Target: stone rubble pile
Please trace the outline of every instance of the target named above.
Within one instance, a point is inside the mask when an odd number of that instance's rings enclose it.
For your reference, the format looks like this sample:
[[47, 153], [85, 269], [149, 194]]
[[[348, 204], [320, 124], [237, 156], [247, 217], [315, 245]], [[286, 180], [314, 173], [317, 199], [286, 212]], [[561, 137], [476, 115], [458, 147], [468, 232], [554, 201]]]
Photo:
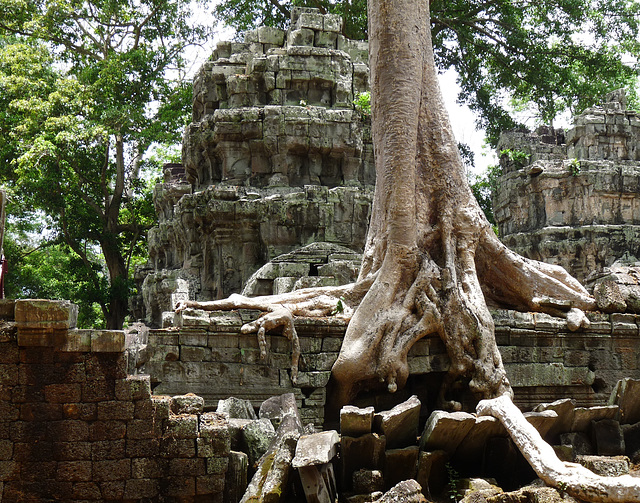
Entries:
[[[248, 474], [254, 477], [240, 501], [306, 501], [310, 503], [333, 503], [338, 494], [345, 503], [367, 503], [391, 501], [399, 491], [407, 498], [395, 501], [429, 501], [447, 494], [465, 502], [534, 502], [544, 495], [551, 501], [562, 501], [562, 494], [541, 484], [510, 440], [508, 433], [497, 419], [461, 412], [432, 411], [419, 436], [421, 402], [415, 395], [387, 411], [376, 412], [373, 407], [344, 406], [340, 412], [340, 434], [333, 430], [315, 432], [312, 427], [303, 428], [297, 413], [295, 397], [291, 394], [271, 398], [260, 411], [259, 420], [248, 411], [248, 404], [236, 399], [220, 401], [217, 412], [225, 414], [230, 425], [236, 420], [235, 432], [231, 434], [232, 450], [237, 448], [250, 453], [256, 443], [263, 445], [257, 455], [249, 455]], [[579, 463], [600, 475], [617, 476], [630, 473], [631, 462], [640, 463], [640, 380], [626, 380], [619, 383], [611, 399], [613, 405], [587, 408], [576, 407], [571, 398], [541, 405], [524, 416], [552, 446], [561, 460]], [[249, 428], [263, 421], [270, 422], [266, 417], [279, 418], [271, 428]]]

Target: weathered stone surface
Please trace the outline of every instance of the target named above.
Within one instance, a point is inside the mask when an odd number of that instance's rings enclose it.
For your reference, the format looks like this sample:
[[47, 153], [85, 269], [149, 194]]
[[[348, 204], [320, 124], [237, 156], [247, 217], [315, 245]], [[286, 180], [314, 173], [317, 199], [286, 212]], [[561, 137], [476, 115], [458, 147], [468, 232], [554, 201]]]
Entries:
[[353, 485], [353, 492], [360, 494], [371, 493], [382, 491], [384, 488], [384, 480], [382, 472], [378, 470], [364, 469], [354, 471], [352, 483]]
[[198, 414], [203, 412], [204, 408], [204, 399], [196, 395], [191, 393], [192, 394], [174, 396], [171, 400], [171, 411], [175, 414]]
[[616, 417], [618, 413], [618, 406], [597, 406], [586, 408], [578, 407], [574, 409], [574, 417], [571, 429], [574, 432], [586, 432], [590, 427], [592, 421], [598, 421], [604, 419], [612, 419]]
[[477, 478], [471, 478], [469, 479], [461, 479], [457, 485], [457, 491], [464, 496], [460, 502], [461, 503], [480, 503], [484, 498], [485, 502], [489, 498], [502, 493], [502, 489], [497, 486], [494, 479], [489, 480]]
[[248, 482], [248, 458], [247, 454], [243, 452], [231, 451], [229, 454], [229, 465], [225, 476], [224, 501], [236, 502], [240, 501], [247, 488]]
[[576, 456], [581, 455], [593, 455], [594, 451], [593, 446], [588, 436], [582, 432], [571, 432], [560, 434], [560, 440], [563, 445], [569, 445], [573, 447], [573, 451]]
[[[475, 423], [463, 440], [456, 449], [454, 457], [456, 465], [460, 466], [464, 468], [473, 469], [481, 463], [484, 455], [485, 445], [490, 438], [501, 436], [507, 436], [508, 434], [498, 419], [491, 416], [480, 416], [475, 418]], [[422, 480], [418, 477], [418, 481], [423, 485]]]
[[603, 419], [601, 420], [592, 422], [591, 429], [594, 446], [597, 454], [601, 456], [613, 456], [624, 455], [626, 450], [625, 445], [624, 435], [619, 422], [613, 419]]
[[217, 412], [225, 414], [230, 418], [243, 419], [257, 419], [254, 409], [250, 401], [231, 397], [224, 400], [220, 400], [218, 403]]
[[[588, 109], [574, 118], [574, 126], [566, 133], [544, 127], [535, 132], [514, 131], [502, 134], [498, 145], [503, 171], [494, 200], [494, 212], [502, 239], [508, 246], [527, 257], [561, 265], [582, 282], [591, 274], [610, 266], [640, 244], [640, 200], [637, 189], [637, 180], [640, 173], [640, 151], [637, 131], [640, 127], [637, 112], [622, 109], [612, 110], [603, 106]], [[619, 283], [603, 277], [595, 292], [599, 307], [606, 312], [625, 311], [628, 301], [638, 307], [638, 291], [632, 294], [626, 283]]]
[[340, 431], [342, 435], [347, 436], [355, 437], [366, 434], [371, 433], [372, 429], [374, 415], [375, 411], [373, 407], [360, 408], [358, 407], [347, 405], [342, 408], [340, 412]]
[[351, 480], [351, 476], [354, 471], [364, 468], [382, 470], [384, 464], [385, 438], [373, 433], [354, 438], [355, 437], [342, 436], [341, 441], [341, 450], [343, 473], [342, 480], [347, 482]]
[[385, 436], [387, 449], [392, 449], [409, 445], [416, 443], [418, 432], [418, 425], [420, 413], [421, 403], [417, 396], [413, 395], [409, 399], [387, 411], [376, 413], [374, 417], [374, 424], [376, 431]]
[[[367, 220], [375, 177], [369, 118], [354, 110], [354, 96], [369, 89], [366, 42], [347, 41], [339, 34], [340, 16], [302, 13], [284, 38], [284, 31], [265, 27], [245, 33], [245, 43], [219, 43], [212, 60], [205, 63], [194, 78], [193, 120], [184, 137], [182, 172], [175, 166], [165, 171], [165, 182], [156, 186], [153, 197], [160, 224], [149, 232], [150, 262], [135, 274], [143, 294], [132, 302], [136, 315], [160, 326], [163, 312], [171, 311], [180, 299], [208, 300], [238, 292], [257, 269], [278, 255], [314, 241], [326, 241], [356, 249], [363, 248], [366, 228], [360, 223]], [[349, 259], [336, 259], [335, 266], [325, 268], [314, 281], [326, 284], [348, 282], [357, 271]], [[282, 281], [275, 281], [278, 290], [284, 286]], [[258, 283], [254, 288], [267, 287]]]
[[417, 475], [417, 480], [423, 489], [423, 493], [427, 496], [439, 494], [445, 486], [448, 480], [446, 465], [450, 458], [449, 454], [442, 450], [437, 450], [430, 452], [422, 451], [419, 453]]
[[640, 460], [640, 422], [633, 425], [622, 425], [625, 442], [626, 451], [626, 455], [630, 458], [632, 462], [637, 464]]
[[387, 449], [385, 452], [385, 464], [384, 477], [386, 487], [390, 487], [404, 480], [411, 479], [415, 479], [417, 475], [417, 468], [419, 452], [419, 448], [416, 444], [412, 446], [395, 449]]
[[557, 442], [559, 434], [570, 431], [573, 424], [575, 404], [575, 400], [570, 398], [565, 398], [546, 404], [541, 404], [534, 408], [534, 412], [554, 411], [557, 415], [557, 419], [544, 437], [553, 443]]
[[400, 482], [382, 496], [376, 503], [426, 503], [427, 501], [422, 492], [421, 486], [415, 480], [411, 479]]
[[292, 464], [293, 468], [299, 468], [305, 466], [328, 464], [336, 455], [338, 451], [339, 439], [338, 433], [334, 430], [330, 430], [323, 432], [316, 433], [309, 435], [302, 435], [299, 439], [297, 444], [294, 458]]
[[454, 453], [458, 446], [463, 440], [475, 424], [475, 417], [470, 414], [463, 412], [455, 412], [451, 413], [443, 411], [437, 410], [431, 414], [426, 423], [420, 441], [420, 450], [432, 451], [437, 450], [443, 450], [449, 453]]
[[619, 409], [620, 424], [634, 424], [640, 421], [640, 379], [635, 379], [626, 378], [619, 381], [613, 391], [609, 400], [609, 405], [617, 405]]
[[577, 462], [599, 475], [604, 476], [615, 477], [629, 473], [629, 459], [625, 456], [595, 456], [584, 455], [575, 457]]
[[252, 421], [245, 425], [242, 431], [243, 442], [246, 447], [250, 465], [254, 466], [264, 453], [265, 454], [276, 434], [276, 432], [271, 422], [267, 419], [260, 419]]

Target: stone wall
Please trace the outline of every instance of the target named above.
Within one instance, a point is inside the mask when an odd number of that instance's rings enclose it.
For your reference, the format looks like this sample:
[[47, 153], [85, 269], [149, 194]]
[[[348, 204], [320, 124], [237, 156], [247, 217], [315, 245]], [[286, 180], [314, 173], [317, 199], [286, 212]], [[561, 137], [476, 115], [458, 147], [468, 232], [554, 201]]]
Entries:
[[[143, 366], [145, 372], [151, 374], [155, 394], [181, 394], [191, 390], [213, 406], [229, 395], [251, 400], [256, 407], [269, 396], [284, 393], [294, 393], [304, 422], [322, 426], [331, 367], [339, 354], [346, 323], [337, 318], [315, 319], [296, 319], [296, 326], [302, 350], [297, 381], [291, 379], [291, 342], [276, 334], [267, 334], [268, 357], [261, 361], [256, 335], [242, 335], [239, 328], [259, 315], [256, 311], [214, 312], [187, 310], [176, 316], [170, 328], [151, 330]], [[640, 316], [632, 314], [613, 314], [587, 313], [592, 323], [590, 330], [575, 332], [569, 331], [564, 320], [540, 313], [523, 313], [499, 310], [493, 312], [496, 325], [496, 336], [508, 376], [514, 388], [516, 404], [528, 410], [539, 403], [572, 396], [581, 407], [606, 404], [615, 383], [625, 377], [640, 378]], [[444, 346], [438, 337], [428, 337], [417, 342], [410, 351], [408, 360], [411, 377], [408, 389], [398, 393], [397, 398], [386, 393], [367, 398], [378, 409], [391, 406], [416, 392], [425, 406], [433, 406], [439, 382], [427, 379], [440, 376], [449, 369], [449, 361]]]
[[561, 265], [582, 282], [592, 272], [609, 266], [624, 256], [633, 263], [640, 255], [640, 115], [624, 108], [624, 100], [618, 96], [616, 101], [586, 110], [574, 119], [574, 126], [566, 133], [542, 128], [538, 132], [516, 131], [503, 134], [498, 147], [504, 174], [500, 179], [494, 202], [494, 211], [501, 238], [506, 245], [527, 257]]
[[75, 330], [76, 307], [62, 301], [1, 301], [2, 326], [0, 334], [0, 499], [7, 502], [24, 501], [193, 501], [222, 501], [230, 444], [227, 421], [217, 414], [183, 410], [176, 398], [151, 396], [149, 376], [128, 376], [124, 331]]
[[204, 64], [194, 79], [193, 121], [185, 133], [183, 144], [183, 168], [171, 164], [165, 171], [165, 181], [155, 187], [154, 201], [160, 224], [148, 232], [150, 262], [135, 273], [141, 294], [132, 300], [133, 316], [155, 326], [161, 326], [161, 312], [171, 310], [179, 299], [211, 300], [239, 292], [253, 272], [276, 256], [316, 241], [327, 241], [362, 252], [375, 181], [369, 118], [355, 109], [353, 101], [359, 92], [368, 90], [367, 43], [347, 40], [340, 33], [342, 21], [337, 15], [322, 15], [314, 8], [293, 8], [291, 27], [286, 31], [265, 27], [246, 33], [243, 42], [221, 42], [208, 62]]

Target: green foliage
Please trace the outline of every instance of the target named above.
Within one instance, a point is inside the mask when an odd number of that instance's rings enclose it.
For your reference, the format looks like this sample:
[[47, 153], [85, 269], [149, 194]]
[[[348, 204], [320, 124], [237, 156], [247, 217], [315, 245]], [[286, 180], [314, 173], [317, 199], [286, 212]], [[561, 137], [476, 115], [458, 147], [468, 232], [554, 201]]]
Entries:
[[[486, 129], [491, 146], [496, 146], [500, 132], [518, 126], [508, 105], [509, 101], [533, 112], [542, 123], [550, 125], [559, 114], [566, 110], [577, 113], [599, 101], [605, 93], [620, 87], [636, 89], [636, 67], [622, 62], [623, 55], [637, 55], [640, 51], [638, 38], [640, 3], [626, 0], [559, 0], [552, 2], [536, 2], [529, 0], [434, 0], [430, 2], [435, 60], [441, 70], [453, 68], [458, 72], [461, 91], [459, 99], [479, 114], [478, 126]], [[222, 0], [214, 10], [218, 18], [240, 31], [263, 25], [286, 27], [292, 6], [297, 5], [320, 8], [320, 12], [335, 12], [345, 17], [344, 35], [365, 40], [367, 33], [366, 0]]]
[[462, 495], [459, 490], [458, 487], [460, 483], [460, 477], [458, 473], [452, 466], [450, 463], [446, 463], [445, 467], [447, 471], [448, 479], [448, 490], [447, 490], [450, 501], [457, 502], [462, 499]]
[[469, 175], [469, 184], [473, 194], [488, 220], [495, 228], [496, 223], [492, 205], [492, 199], [498, 187], [498, 183], [499, 178], [502, 174], [502, 168], [498, 165], [488, 167], [486, 172], [481, 175]]
[[148, 181], [161, 175], [158, 163], [144, 158], [151, 145], [171, 145], [179, 142], [190, 108], [191, 86], [185, 79], [181, 54], [186, 45], [200, 38], [205, 30], [188, 24], [192, 3], [185, 0], [101, 0], [61, 2], [54, 0], [0, 0], [0, 153], [4, 162], [0, 168], [0, 182], [13, 189], [13, 214], [21, 217], [35, 210], [43, 212], [51, 218], [47, 242], [67, 245], [58, 251], [72, 254], [81, 264], [91, 285], [89, 302], [99, 303], [108, 328], [120, 328], [126, 314], [132, 264], [146, 253], [142, 242], [145, 230], [153, 224], [155, 216]]
[[361, 115], [362, 117], [366, 117], [371, 115], [371, 96], [369, 91], [365, 91], [357, 94], [353, 102], [356, 109]]
[[578, 176], [581, 170], [581, 165], [579, 160], [575, 158], [569, 161], [569, 168], [572, 174], [572, 176]]
[[504, 149], [500, 151], [500, 157], [506, 157], [510, 162], [514, 163], [517, 167], [521, 167], [526, 165], [531, 155], [525, 152], [519, 150], [509, 149]]

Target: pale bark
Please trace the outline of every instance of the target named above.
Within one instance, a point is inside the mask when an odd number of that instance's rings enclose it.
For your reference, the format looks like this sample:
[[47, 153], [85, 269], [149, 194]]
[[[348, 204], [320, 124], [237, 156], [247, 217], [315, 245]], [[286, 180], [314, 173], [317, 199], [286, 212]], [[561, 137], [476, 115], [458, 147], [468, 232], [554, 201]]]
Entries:
[[503, 396], [496, 398], [482, 401], [478, 404], [477, 411], [478, 415], [490, 415], [499, 419], [503, 424], [513, 440], [534, 470], [544, 482], [563, 491], [580, 500], [592, 502], [610, 502], [631, 503], [640, 501], [640, 479], [627, 475], [615, 477], [600, 476], [588, 469], [576, 463], [564, 462], [558, 459], [552, 447], [544, 441], [538, 432], [525, 418], [509, 397]]

